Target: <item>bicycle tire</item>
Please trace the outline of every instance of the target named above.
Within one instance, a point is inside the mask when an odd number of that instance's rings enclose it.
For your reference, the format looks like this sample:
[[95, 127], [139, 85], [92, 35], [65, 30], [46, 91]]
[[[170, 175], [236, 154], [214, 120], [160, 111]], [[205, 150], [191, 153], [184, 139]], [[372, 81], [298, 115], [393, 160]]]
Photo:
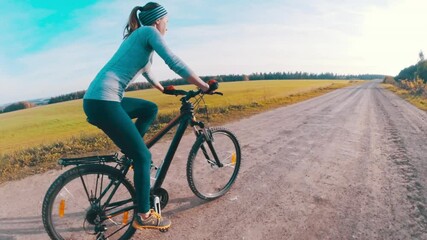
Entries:
[[[211, 128], [212, 142], [215, 151], [224, 165], [223, 167], [219, 167], [207, 158], [213, 159], [212, 154], [206, 142], [204, 134], [199, 135], [191, 149], [187, 163], [187, 180], [190, 188], [195, 195], [200, 198], [206, 200], [212, 200], [222, 196], [231, 188], [237, 177], [240, 168], [241, 160], [241, 149], [237, 137], [229, 130], [225, 128]], [[205, 148], [208, 153], [208, 157], [203, 153], [202, 146]], [[205, 184], [213, 186], [201, 186]]]
[[[75, 167], [65, 172], [54, 181], [48, 190], [43, 201], [42, 212], [42, 216], [44, 227], [51, 239], [94, 239], [96, 234], [87, 232], [84, 226], [87, 222], [90, 207], [90, 203], [85, 194], [79, 198], [79, 193], [83, 191], [78, 189], [78, 182], [85, 178], [89, 179], [90, 175], [95, 175], [98, 177], [97, 186], [100, 176], [102, 176], [99, 185], [101, 190], [104, 179], [110, 183], [118, 183], [118, 190], [113, 195], [112, 200], [119, 202], [121, 201], [114, 198], [120, 198], [122, 194], [132, 206], [131, 209], [123, 213], [122, 229], [124, 233], [118, 232], [119, 235], [107, 237], [102, 237], [96, 236], [96, 239], [120, 239], [118, 240], [130, 239], [136, 230], [132, 227], [132, 222], [136, 214], [136, 210], [133, 206], [136, 206], [136, 200], [134, 188], [127, 178], [118, 170], [108, 165], [104, 165], [94, 164]], [[58, 219], [64, 218], [64, 212], [60, 212], [65, 210], [71, 218], [75, 218], [83, 223], [81, 227], [64, 222], [64, 226], [53, 224], [57, 222], [63, 221]], [[66, 198], [65, 194], [72, 196], [71, 200], [71, 204], [65, 203], [66, 200], [60, 200], [58, 214], [54, 213], [54, 208], [58, 206], [58, 198]], [[114, 215], [104, 221], [107, 224], [115, 226], [114, 222], [120, 215]], [[80, 209], [82, 212], [72, 212], [72, 210], [67, 210], [74, 204], [79, 206], [75, 209], [83, 208], [87, 210]], [[81, 188], [85, 189], [88, 187], [80, 182]], [[105, 235], [112, 234], [109, 232], [105, 232]], [[62, 210], [61, 210], [61, 203], [63, 203]], [[125, 196], [126, 192], [130, 196]], [[125, 217], [127, 222], [123, 222]], [[97, 189], [94, 190], [96, 195]], [[85, 201], [80, 199], [86, 198]], [[85, 215], [82, 218], [81, 214]], [[129, 217], [129, 211], [131, 214]]]

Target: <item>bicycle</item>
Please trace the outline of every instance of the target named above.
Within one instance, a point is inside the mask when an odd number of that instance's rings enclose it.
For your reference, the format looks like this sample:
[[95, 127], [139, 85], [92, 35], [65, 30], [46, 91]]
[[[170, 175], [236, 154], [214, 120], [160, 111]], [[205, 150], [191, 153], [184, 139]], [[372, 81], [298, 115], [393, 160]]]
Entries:
[[[120, 157], [118, 153], [110, 155], [92, 156], [77, 158], [62, 158], [57, 162], [64, 167], [74, 166], [56, 179], [49, 188], [44, 199], [42, 209], [42, 217], [45, 230], [52, 239], [91, 239], [95, 236], [97, 240], [110, 239], [129, 239], [135, 232], [132, 223], [136, 215], [136, 206], [135, 189], [126, 176], [132, 167], [132, 159], [124, 155]], [[196, 139], [190, 151], [186, 168], [188, 185], [194, 194], [198, 197], [205, 200], [212, 200], [223, 196], [231, 187], [235, 181], [239, 171], [241, 160], [241, 149], [237, 138], [230, 130], [221, 127], [207, 128], [202, 121], [196, 121], [195, 110], [204, 99], [204, 95], [201, 90], [195, 91], [173, 90], [168, 94], [180, 95], [181, 106], [179, 115], [174, 118], [152, 138], [146, 144], [149, 149], [174, 127], [178, 126], [162, 164], [158, 166], [152, 164], [151, 168], [155, 173], [155, 180], [151, 187], [150, 205], [159, 213], [168, 204], [169, 194], [162, 186], [172, 160], [179, 144], [189, 124], [193, 128]], [[189, 100], [193, 98], [194, 103]]]

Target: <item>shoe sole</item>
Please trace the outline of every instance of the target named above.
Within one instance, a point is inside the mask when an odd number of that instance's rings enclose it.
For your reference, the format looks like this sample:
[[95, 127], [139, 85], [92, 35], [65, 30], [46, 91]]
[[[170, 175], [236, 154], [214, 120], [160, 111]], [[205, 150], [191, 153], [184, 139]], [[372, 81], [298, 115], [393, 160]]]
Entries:
[[171, 225], [163, 226], [159, 227], [161, 226], [143, 226], [139, 225], [134, 222], [132, 225], [135, 229], [142, 230], [147, 229], [154, 230], [152, 229], [164, 231], [169, 229]]

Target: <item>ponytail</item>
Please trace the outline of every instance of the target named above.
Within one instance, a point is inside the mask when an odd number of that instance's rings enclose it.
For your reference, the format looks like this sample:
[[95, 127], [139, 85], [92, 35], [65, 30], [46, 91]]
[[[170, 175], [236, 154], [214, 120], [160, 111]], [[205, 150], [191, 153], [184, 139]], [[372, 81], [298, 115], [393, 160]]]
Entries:
[[123, 36], [124, 39], [126, 39], [133, 31], [137, 29], [141, 26], [139, 20], [137, 16], [137, 10], [142, 11], [143, 7], [137, 6], [133, 8], [129, 16], [129, 20], [124, 29]]

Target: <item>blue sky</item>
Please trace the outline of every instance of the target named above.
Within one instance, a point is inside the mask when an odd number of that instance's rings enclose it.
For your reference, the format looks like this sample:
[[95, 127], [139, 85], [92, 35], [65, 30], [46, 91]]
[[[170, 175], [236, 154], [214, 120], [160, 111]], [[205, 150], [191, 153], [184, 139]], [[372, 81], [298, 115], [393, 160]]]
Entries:
[[[165, 37], [171, 49], [199, 75], [233, 74], [249, 74], [255, 72], [294, 71], [304, 71], [316, 73], [331, 72], [342, 74], [360, 74], [365, 73], [397, 75], [400, 70], [416, 62], [420, 50], [427, 51], [427, 21], [422, 21], [427, 4], [426, 0], [302, 0], [298, 1], [284, 0], [232, 0], [176, 0], [172, 1], [158, 1], [169, 11], [169, 31]], [[0, 24], [0, 104], [30, 99], [55, 96], [85, 89], [97, 72], [112, 55], [122, 41], [122, 32], [130, 10], [137, 5], [145, 5], [144, 1], [102, 0], [75, 0], [71, 1], [37, 0], [0, 0], [0, 13], [2, 17]], [[158, 79], [178, 78], [157, 56], [152, 70]]]

